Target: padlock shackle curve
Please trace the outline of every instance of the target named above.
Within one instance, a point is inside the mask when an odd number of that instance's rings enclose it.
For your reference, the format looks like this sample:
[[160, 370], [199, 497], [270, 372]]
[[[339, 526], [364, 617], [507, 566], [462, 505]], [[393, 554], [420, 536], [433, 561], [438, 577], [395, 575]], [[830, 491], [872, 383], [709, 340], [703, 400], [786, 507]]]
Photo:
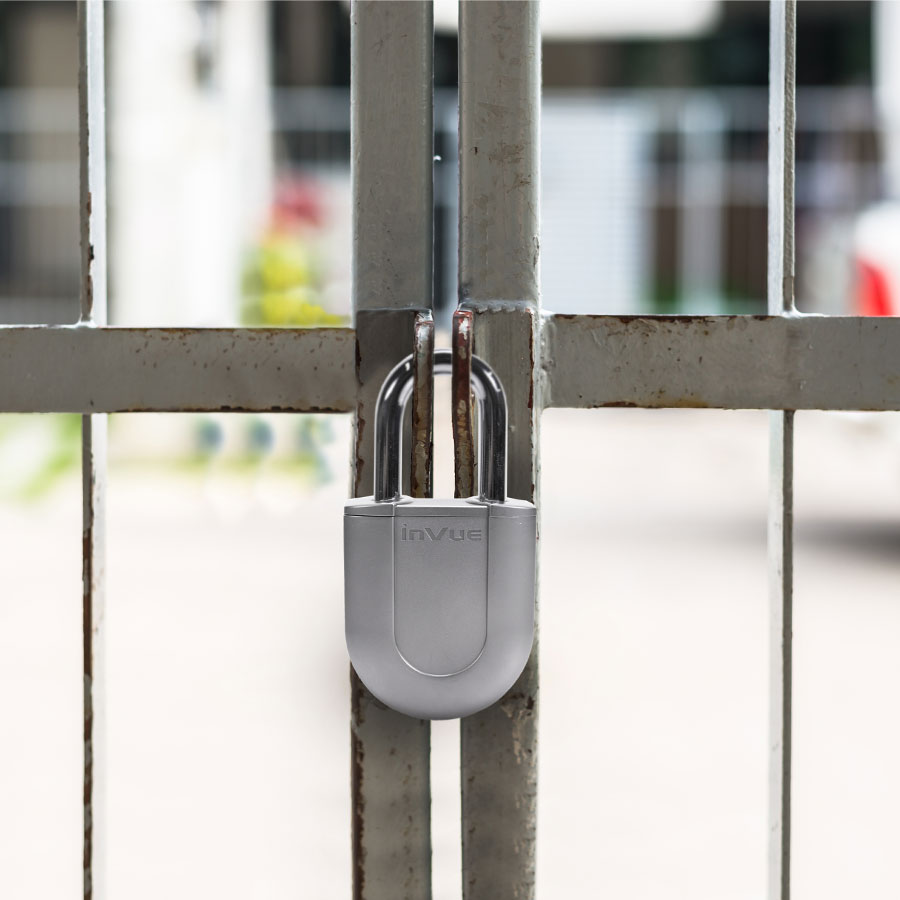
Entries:
[[[413, 389], [414, 368], [412, 353], [390, 371], [381, 388], [376, 406], [374, 466], [375, 470], [374, 499], [378, 501], [394, 501], [401, 496], [400, 486], [402, 431], [405, 408]], [[503, 503], [506, 498], [507, 410], [503, 387], [496, 373], [479, 357], [473, 355], [471, 365], [471, 381], [480, 409], [480, 454], [478, 471], [480, 499]], [[434, 374], [448, 374], [452, 373], [452, 350], [437, 348], [434, 352]]]

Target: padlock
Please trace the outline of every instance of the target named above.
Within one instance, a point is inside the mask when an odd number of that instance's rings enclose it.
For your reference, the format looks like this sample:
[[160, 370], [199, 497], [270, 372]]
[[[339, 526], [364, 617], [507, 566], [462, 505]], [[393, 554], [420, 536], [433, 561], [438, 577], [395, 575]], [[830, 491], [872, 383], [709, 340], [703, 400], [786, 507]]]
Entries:
[[[352, 664], [364, 684], [382, 702], [406, 715], [433, 720], [467, 716], [497, 701], [513, 684], [528, 660], [533, 642], [535, 587], [536, 509], [531, 502], [506, 498], [507, 409], [503, 387], [493, 370], [480, 358], [472, 358], [471, 380], [480, 411], [479, 493], [467, 499], [417, 499], [400, 494], [402, 416], [412, 390], [413, 362], [411, 355], [388, 374], [379, 394], [375, 416], [374, 495], [346, 502], [344, 514], [345, 614], [346, 641]], [[435, 350], [434, 373], [451, 372], [450, 350]]]

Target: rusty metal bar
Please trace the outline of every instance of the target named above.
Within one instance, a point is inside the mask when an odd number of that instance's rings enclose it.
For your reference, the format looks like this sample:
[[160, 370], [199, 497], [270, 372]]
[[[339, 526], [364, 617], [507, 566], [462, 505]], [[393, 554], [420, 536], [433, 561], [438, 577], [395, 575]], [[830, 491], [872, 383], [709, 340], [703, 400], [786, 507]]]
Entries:
[[410, 404], [411, 412], [411, 428], [410, 495], [416, 497], [431, 497], [433, 493], [432, 465], [433, 453], [434, 366], [434, 321], [431, 315], [424, 313], [417, 316], [414, 328], [414, 364], [413, 391]]
[[[83, 646], [83, 894], [86, 900], [97, 900], [106, 896], [104, 860], [106, 851], [105, 781], [106, 773], [105, 734], [105, 693], [104, 550], [106, 454], [106, 415], [84, 415], [82, 421], [83, 558], [82, 638]], [[105, 104], [104, 34], [104, 8], [102, 0], [89, 0], [78, 3], [79, 65], [78, 83], [79, 111], [81, 299], [80, 318], [86, 329], [106, 323], [107, 303]], [[28, 367], [21, 367], [15, 380], [20, 383]]]
[[[458, 318], [456, 338], [457, 400], [461, 400], [467, 376], [459, 371], [470, 351], [484, 359], [498, 375], [507, 393], [509, 420], [508, 490], [510, 497], [536, 499], [538, 468], [537, 412], [540, 401], [536, 395], [537, 315], [539, 300], [539, 181], [540, 51], [539, 4], [515, 0], [460, 3], [460, 148], [459, 300], [471, 318], [472, 343], [468, 344], [466, 318]], [[463, 896], [468, 900], [492, 900], [515, 897], [524, 900], [534, 897], [537, 778], [537, 641], [531, 659], [515, 685], [496, 705], [461, 721]], [[465, 489], [466, 470], [458, 473], [457, 491]], [[465, 451], [465, 437], [456, 447]]]
[[350, 329], [158, 329], [102, 328], [83, 325], [63, 327], [0, 327], [0, 411], [4, 412], [237, 411], [348, 412], [355, 409], [357, 394], [355, 366], [356, 333]]
[[[356, 0], [351, 9], [351, 83], [353, 234], [353, 302], [355, 313], [357, 394], [353, 496], [372, 494], [375, 404], [378, 391], [389, 370], [412, 351], [418, 353], [416, 394], [413, 488], [424, 492], [431, 480], [425, 445], [429, 442], [430, 375], [423, 378], [433, 344], [431, 336], [433, 215], [432, 200], [433, 140], [432, 85], [433, 14], [430, 1]], [[378, 702], [351, 671], [353, 897], [357, 900], [427, 900], [431, 897], [430, 764], [430, 723], [401, 715]]]
[[451, 401], [453, 413], [453, 430], [455, 469], [455, 496], [461, 498], [473, 496], [476, 491], [474, 438], [475, 431], [471, 385], [471, 374], [473, 335], [472, 331], [473, 315], [470, 310], [458, 309], [453, 316], [452, 333], [452, 347], [454, 354]]
[[545, 407], [582, 407], [629, 406], [654, 408], [695, 407], [733, 409], [763, 409], [900, 410], [900, 319], [804, 316], [794, 313], [785, 316], [645, 317], [555, 315], [546, 319], [543, 329], [543, 398]]
[[[769, 648], [770, 660], [769, 821], [768, 900], [789, 900], [791, 888], [790, 867], [791, 835], [793, 535], [793, 451], [794, 413], [789, 410], [770, 413], [770, 475], [768, 525], [768, 551], [770, 607]], [[768, 313], [788, 317], [794, 316], [794, 221], [796, 0], [771, 0], [770, 9], [768, 252]], [[881, 383], [891, 370], [897, 371], [897, 340], [892, 341], [894, 352], [877, 353], [874, 340], [867, 340], [866, 354], [855, 361], [854, 375], [833, 364], [810, 373], [797, 384], [802, 392], [822, 391], [841, 396], [840, 377], [849, 377], [884, 395], [892, 394], [890, 382]], [[849, 340], [833, 347], [836, 361], [844, 361], [854, 345]], [[859, 331], [873, 329], [857, 319]]]

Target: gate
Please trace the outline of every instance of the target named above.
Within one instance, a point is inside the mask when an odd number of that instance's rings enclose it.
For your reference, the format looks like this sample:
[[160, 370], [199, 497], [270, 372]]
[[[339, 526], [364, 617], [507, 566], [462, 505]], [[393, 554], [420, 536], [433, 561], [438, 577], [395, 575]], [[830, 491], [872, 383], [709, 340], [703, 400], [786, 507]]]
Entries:
[[[548, 407], [693, 407], [771, 409], [769, 539], [771, 611], [769, 900], [788, 900], [790, 889], [792, 498], [793, 411], [800, 409], [900, 410], [900, 320], [805, 316], [794, 310], [794, 92], [795, 0], [772, 0], [770, 60], [768, 316], [568, 316], [542, 312], [539, 291], [539, 143], [540, 35], [536, 2], [462, 2], [460, 11], [460, 165], [459, 306], [453, 324], [453, 404], [457, 495], [472, 494], [474, 469], [469, 381], [471, 354], [478, 353], [498, 372], [510, 401], [509, 492], [533, 500], [539, 491], [539, 412]], [[370, 493], [375, 395], [385, 375], [403, 356], [415, 352], [409, 492], [424, 497], [431, 489], [432, 399], [432, 12], [430, 2], [356, 2], [352, 10], [353, 295], [355, 318], [353, 329], [208, 329], [112, 328], [106, 326], [106, 284], [103, 26], [103, 0], [79, 2], [82, 268], [81, 321], [68, 327], [0, 327], [0, 412], [73, 412], [83, 414], [84, 896], [103, 898], [104, 682], [103, 550], [106, 413], [129, 411], [264, 411], [356, 413], [354, 495]], [[536, 645], [524, 674], [500, 703], [461, 722], [463, 892], [467, 900], [534, 897], [538, 666]], [[376, 900], [430, 897], [429, 724], [384, 709], [352, 675], [352, 772], [354, 897]]]

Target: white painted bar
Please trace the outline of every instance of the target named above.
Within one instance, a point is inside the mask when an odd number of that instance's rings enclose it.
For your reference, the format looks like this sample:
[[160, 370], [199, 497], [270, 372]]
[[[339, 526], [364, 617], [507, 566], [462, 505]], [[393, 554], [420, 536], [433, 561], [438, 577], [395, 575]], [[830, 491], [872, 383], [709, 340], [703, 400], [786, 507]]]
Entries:
[[545, 319], [541, 360], [544, 384], [542, 393], [545, 407], [637, 406], [654, 408], [685, 407], [739, 409], [771, 409], [900, 410], [900, 318], [823, 317], [794, 315], [691, 317], [552, 316]]
[[[770, 597], [770, 642], [769, 839], [768, 900], [790, 900], [792, 661], [793, 541], [793, 411], [770, 413], [770, 480], [768, 526], [768, 550]], [[770, 11], [768, 258], [768, 312], [773, 315], [794, 315], [794, 183], [796, 0], [771, 0]], [[822, 359], [818, 368], [798, 380], [785, 379], [785, 386], [826, 393], [835, 398], [846, 392], [845, 379], [853, 383], [873, 381], [893, 365], [876, 351], [856, 360], [855, 372], [847, 372], [840, 364], [858, 345], [848, 333], [844, 339], [831, 345], [837, 365], [830, 366]], [[861, 320], [855, 327], [874, 333]], [[878, 386], [890, 393], [890, 381]], [[786, 343], [782, 348], [787, 357], [791, 349]], [[817, 343], [809, 337], [807, 349]]]
[[[106, 835], [105, 658], [105, 544], [104, 540], [107, 420], [105, 415], [84, 415], [82, 421], [83, 547], [83, 730], [84, 752], [83, 779], [83, 891], [85, 900], [105, 900], [107, 895], [105, 877]], [[81, 297], [81, 322], [105, 325], [107, 320], [106, 153], [104, 42], [104, 0], [88, 0], [77, 4], [79, 40], [79, 114]], [[104, 378], [114, 381], [117, 376], [114, 370], [106, 371]]]
[[[763, 409], [900, 410], [900, 319], [804, 316], [631, 317], [545, 315], [539, 355], [541, 390], [535, 394], [544, 407], [592, 408], [610, 406]], [[349, 329], [159, 329], [11, 326], [0, 328], [0, 412], [98, 412], [225, 411], [350, 412], [356, 408], [359, 386], [355, 369], [356, 331]], [[509, 319], [510, 310], [479, 311], [478, 318]], [[371, 470], [367, 468], [360, 481], [371, 485]]]
[[29, 326], [0, 328], [0, 412], [238, 411], [351, 412], [356, 405], [355, 332], [350, 329], [149, 329]]

